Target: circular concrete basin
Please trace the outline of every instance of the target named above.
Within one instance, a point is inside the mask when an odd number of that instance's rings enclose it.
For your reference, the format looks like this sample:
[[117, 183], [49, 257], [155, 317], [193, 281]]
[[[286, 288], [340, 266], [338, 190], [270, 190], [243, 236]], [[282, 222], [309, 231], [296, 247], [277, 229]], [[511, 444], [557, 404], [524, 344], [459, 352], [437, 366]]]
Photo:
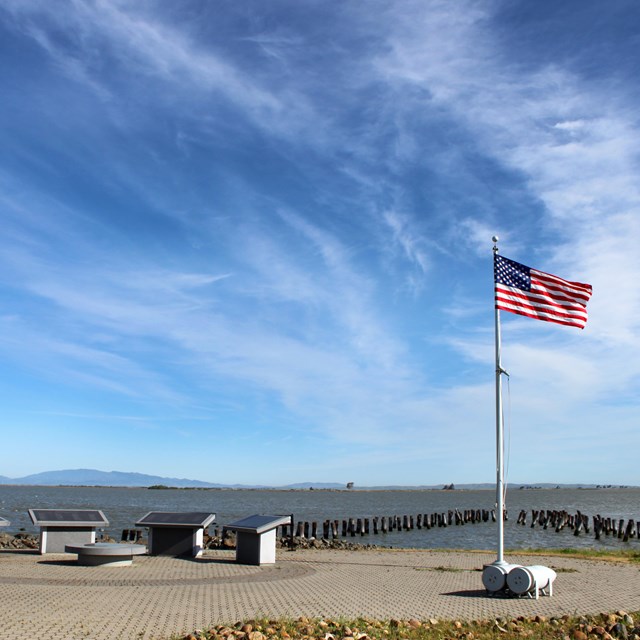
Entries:
[[132, 564], [133, 556], [147, 553], [147, 549], [145, 545], [110, 543], [88, 543], [81, 545], [65, 545], [65, 551], [68, 553], [74, 553], [78, 555], [78, 564], [86, 566], [128, 566]]

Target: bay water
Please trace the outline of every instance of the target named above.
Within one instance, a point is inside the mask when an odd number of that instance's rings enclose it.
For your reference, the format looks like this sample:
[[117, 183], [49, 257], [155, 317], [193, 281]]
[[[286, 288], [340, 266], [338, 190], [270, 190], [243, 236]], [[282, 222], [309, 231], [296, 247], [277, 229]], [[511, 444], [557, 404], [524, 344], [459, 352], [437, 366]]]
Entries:
[[[136, 521], [149, 511], [203, 511], [217, 514], [214, 526], [221, 526], [251, 514], [293, 514], [295, 521], [317, 521], [320, 526], [325, 519], [338, 520], [379, 516], [402, 516], [471, 509], [494, 509], [495, 490], [453, 491], [429, 490], [313, 490], [177, 489], [155, 490], [143, 488], [95, 487], [57, 487], [0, 485], [0, 516], [12, 522], [6, 531], [37, 533], [27, 513], [28, 508], [101, 509], [110, 522], [104, 531], [118, 540], [123, 529], [134, 529]], [[640, 488], [614, 489], [559, 489], [509, 490], [506, 501], [509, 519], [505, 524], [505, 545], [506, 549], [574, 547], [619, 548], [640, 548], [640, 540], [634, 538], [625, 543], [611, 536], [603, 536], [599, 542], [594, 539], [593, 531], [575, 537], [569, 528], [560, 532], [531, 525], [531, 509], [565, 510], [573, 514], [579, 511], [590, 516], [598, 514], [605, 517], [640, 520]], [[491, 550], [496, 547], [496, 523], [483, 523], [387, 533], [349, 538], [354, 541], [403, 548], [450, 548]], [[515, 524], [518, 514], [523, 508], [528, 514], [526, 526]]]

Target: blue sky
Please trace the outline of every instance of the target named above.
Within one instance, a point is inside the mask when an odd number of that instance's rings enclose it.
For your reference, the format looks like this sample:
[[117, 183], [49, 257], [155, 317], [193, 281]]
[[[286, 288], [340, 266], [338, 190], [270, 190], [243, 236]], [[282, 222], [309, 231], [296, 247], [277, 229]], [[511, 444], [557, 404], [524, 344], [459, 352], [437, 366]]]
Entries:
[[505, 409], [510, 421], [509, 479], [518, 482], [638, 483], [640, 343], [639, 86], [640, 12], [635, 1], [391, 1], [275, 0], [94, 1], [6, 0], [0, 8], [0, 217], [1, 475], [14, 477], [51, 469], [87, 467], [232, 483], [281, 485], [301, 481], [354, 482], [358, 485], [492, 482], [495, 476], [494, 355], [491, 235], [500, 235], [500, 253], [531, 266], [594, 286], [584, 332], [502, 312], [503, 365], [511, 374]]

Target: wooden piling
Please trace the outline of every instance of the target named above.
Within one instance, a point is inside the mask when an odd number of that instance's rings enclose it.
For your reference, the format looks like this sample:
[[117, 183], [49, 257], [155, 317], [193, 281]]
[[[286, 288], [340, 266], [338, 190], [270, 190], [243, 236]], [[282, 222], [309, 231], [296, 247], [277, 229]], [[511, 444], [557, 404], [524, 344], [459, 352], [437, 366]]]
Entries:
[[594, 516], [593, 519], [593, 525], [595, 537], [596, 540], [600, 540], [601, 530], [602, 532], [602, 521], [600, 517], [598, 516]]
[[582, 518], [575, 517], [575, 521], [574, 532], [574, 536], [578, 536], [582, 528]]

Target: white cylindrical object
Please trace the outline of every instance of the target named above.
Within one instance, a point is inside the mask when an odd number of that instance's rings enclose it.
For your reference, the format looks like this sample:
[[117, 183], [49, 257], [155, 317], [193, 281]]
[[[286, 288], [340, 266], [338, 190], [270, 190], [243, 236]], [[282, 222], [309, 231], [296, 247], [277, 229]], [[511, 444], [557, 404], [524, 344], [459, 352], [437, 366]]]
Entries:
[[488, 591], [495, 592], [504, 589], [508, 573], [513, 569], [521, 565], [503, 563], [501, 564], [491, 564], [483, 566], [482, 581], [484, 586]]
[[507, 575], [506, 580], [508, 588], [514, 593], [519, 595], [528, 593], [533, 591], [537, 588], [538, 590], [545, 589], [551, 585], [556, 577], [556, 573], [553, 569], [540, 565], [527, 566], [520, 566], [513, 568]]

